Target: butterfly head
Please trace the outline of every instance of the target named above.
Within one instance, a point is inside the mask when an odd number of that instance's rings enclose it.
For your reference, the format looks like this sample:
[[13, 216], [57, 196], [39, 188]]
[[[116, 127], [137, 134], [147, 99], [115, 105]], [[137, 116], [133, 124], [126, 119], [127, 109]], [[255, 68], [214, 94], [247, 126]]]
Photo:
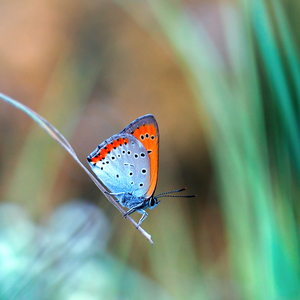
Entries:
[[154, 209], [160, 202], [160, 200], [157, 200], [157, 198], [153, 196], [151, 197], [150, 198], [148, 204], [149, 205], [149, 209]]

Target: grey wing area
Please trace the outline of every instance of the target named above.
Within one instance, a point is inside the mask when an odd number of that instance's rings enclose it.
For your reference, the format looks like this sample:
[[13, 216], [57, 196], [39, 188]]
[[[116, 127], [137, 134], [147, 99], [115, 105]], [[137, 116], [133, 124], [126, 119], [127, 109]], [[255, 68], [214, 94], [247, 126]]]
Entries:
[[157, 136], [159, 135], [158, 132], [159, 132], [157, 123], [155, 118], [152, 114], [149, 114], [142, 116], [132, 122], [119, 133], [128, 133], [133, 134], [136, 129], [143, 125], [149, 124], [153, 124], [155, 127], [157, 131]]
[[124, 133], [115, 135], [108, 139], [98, 146], [98, 147], [90, 156], [95, 155], [108, 145], [121, 138], [128, 139], [128, 143], [124, 144], [113, 149], [100, 161], [96, 163], [89, 162], [94, 172], [106, 187], [113, 193], [130, 193], [137, 197], [141, 197], [146, 194], [150, 184], [150, 161], [145, 148], [142, 143], [131, 134]]

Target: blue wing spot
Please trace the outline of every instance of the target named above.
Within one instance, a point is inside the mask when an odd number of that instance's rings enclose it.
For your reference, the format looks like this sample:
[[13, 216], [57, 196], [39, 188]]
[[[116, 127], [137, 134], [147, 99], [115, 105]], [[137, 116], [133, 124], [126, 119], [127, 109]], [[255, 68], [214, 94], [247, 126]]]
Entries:
[[113, 160], [116, 158], [113, 156], [110, 158]]
[[132, 176], [133, 174], [133, 172], [130, 172], [129, 175]]
[[147, 171], [144, 167], [144, 169], [141, 170], [143, 171], [140, 171], [144, 174], [148, 172]]
[[125, 154], [127, 152], [124, 150], [123, 149], [122, 154]]
[[103, 170], [103, 167], [99, 168], [102, 170]]
[[135, 182], [131, 182], [132, 186], [134, 183]]
[[131, 155], [131, 151], [128, 151], [127, 154], [130, 155]]
[[140, 157], [145, 157], [145, 153], [142, 152], [140, 155], [142, 156]]
[[118, 175], [117, 173], [116, 178], [119, 178], [119, 174]]
[[141, 187], [145, 184], [142, 183], [140, 183], [139, 186]]
[[109, 161], [106, 161], [106, 164], [109, 164]]
[[121, 156], [120, 154], [117, 155], [119, 159]]
[[138, 158], [138, 154], [136, 152], [134, 155], [135, 158]]

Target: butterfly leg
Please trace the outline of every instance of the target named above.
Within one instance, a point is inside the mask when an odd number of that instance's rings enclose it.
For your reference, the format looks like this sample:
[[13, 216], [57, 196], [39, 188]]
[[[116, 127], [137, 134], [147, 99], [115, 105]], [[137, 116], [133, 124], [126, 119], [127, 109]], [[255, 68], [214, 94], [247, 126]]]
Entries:
[[115, 200], [118, 202], [123, 199], [123, 198], [125, 194], [124, 192], [116, 193], [110, 193], [106, 191], [104, 192], [112, 196], [114, 196], [118, 199]]
[[138, 209], [137, 211], [142, 214], [143, 214], [139, 221], [139, 222], [137, 227], [139, 227], [146, 218], [148, 217], [148, 213], [144, 210], [142, 209]]
[[124, 214], [123, 213], [123, 217], [127, 217], [126, 216], [131, 214], [137, 210], [140, 210], [138, 209], [144, 205], [143, 203], [140, 204], [136, 205], [131, 208]]
[[142, 205], [138, 205], [132, 208], [122, 216], [126, 217], [126, 216], [131, 214], [136, 211], [137, 211], [142, 214], [143, 214], [139, 221], [139, 222], [136, 228], [138, 228], [142, 223], [148, 216], [148, 214], [145, 210], [141, 209], [138, 208]]
[[126, 212], [126, 213], [122, 216], [126, 218], [126, 216], [131, 214], [136, 211], [137, 211], [142, 214], [143, 214], [143, 215], [140, 220], [136, 228], [138, 228], [141, 224], [147, 217], [148, 215], [146, 211], [140, 208], [141, 207], [145, 206], [144, 205], [142, 202], [141, 204], [139, 204], [133, 207]]

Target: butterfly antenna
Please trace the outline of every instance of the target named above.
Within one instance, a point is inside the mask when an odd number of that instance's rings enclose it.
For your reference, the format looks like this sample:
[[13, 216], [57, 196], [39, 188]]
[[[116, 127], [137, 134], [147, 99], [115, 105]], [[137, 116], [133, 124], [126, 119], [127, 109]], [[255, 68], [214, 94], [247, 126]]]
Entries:
[[186, 190], [186, 188], [182, 188], [177, 190], [172, 191], [164, 192], [157, 195], [156, 197], [162, 195], [173, 193], [180, 192]]
[[[196, 195], [185, 195], [181, 196], [177, 195], [161, 195], [160, 197], [159, 195], [159, 199], [161, 197], [172, 197], [185, 198], [189, 198], [196, 197]], [[156, 196], [155, 198], [157, 198]]]
[[168, 195], [168, 194], [180, 192], [186, 190], [186, 188], [182, 188], [177, 190], [166, 192], [164, 192], [159, 194], [154, 198], [167, 197], [176, 197], [187, 198], [196, 197], [196, 195], [179, 196], [177, 195]]

